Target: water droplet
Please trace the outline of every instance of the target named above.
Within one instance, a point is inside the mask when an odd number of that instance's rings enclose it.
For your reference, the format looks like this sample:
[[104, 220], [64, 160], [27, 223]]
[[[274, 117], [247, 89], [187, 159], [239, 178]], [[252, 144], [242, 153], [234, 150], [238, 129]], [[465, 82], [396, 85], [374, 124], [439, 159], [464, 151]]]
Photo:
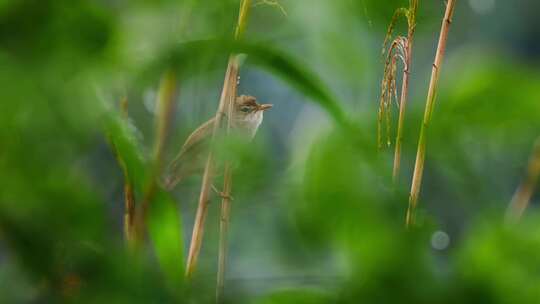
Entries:
[[439, 250], [443, 250], [447, 248], [448, 247], [450, 243], [450, 239], [449, 235], [445, 232], [440, 230], [433, 233], [431, 239], [431, 245], [434, 249]]

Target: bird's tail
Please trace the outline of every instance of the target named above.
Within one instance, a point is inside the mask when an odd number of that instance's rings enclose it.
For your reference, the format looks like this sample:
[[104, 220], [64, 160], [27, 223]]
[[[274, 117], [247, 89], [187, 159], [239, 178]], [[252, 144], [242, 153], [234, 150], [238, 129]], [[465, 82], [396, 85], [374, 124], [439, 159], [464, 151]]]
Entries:
[[170, 191], [174, 189], [183, 179], [183, 174], [179, 174], [180, 170], [178, 163], [178, 161], [173, 161], [168, 167], [166, 170], [164, 175], [161, 180], [161, 185], [165, 190]]

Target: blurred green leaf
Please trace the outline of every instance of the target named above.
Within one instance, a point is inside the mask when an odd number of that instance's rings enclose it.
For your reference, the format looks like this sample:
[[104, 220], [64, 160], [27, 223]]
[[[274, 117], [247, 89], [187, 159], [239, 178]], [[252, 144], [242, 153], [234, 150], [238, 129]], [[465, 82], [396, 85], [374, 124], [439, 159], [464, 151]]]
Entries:
[[148, 229], [151, 240], [162, 271], [168, 280], [168, 287], [178, 295], [183, 291], [184, 275], [184, 242], [182, 232], [182, 224], [176, 204], [166, 192], [159, 191], [150, 206], [148, 222]]
[[501, 222], [487, 221], [482, 221], [473, 229], [471, 234], [467, 237], [461, 250], [456, 254], [457, 272], [457, 280], [465, 298], [473, 298], [479, 294], [487, 295], [493, 303], [537, 303], [540, 296], [540, 291], [537, 287], [540, 282], [540, 274], [537, 270], [540, 266], [540, 259], [537, 254], [540, 249], [540, 231], [537, 224], [538, 220], [538, 214], [527, 218], [521, 224], [504, 226]]
[[287, 83], [296, 88], [311, 98], [311, 100], [321, 107], [339, 124], [346, 124], [346, 117], [341, 106], [316, 75], [296, 60], [266, 45], [242, 41], [240, 42], [228, 39], [215, 39], [209, 40], [192, 41], [180, 44], [161, 57], [160, 61], [156, 63], [142, 74], [145, 78], [166, 67], [173, 66], [178, 70], [180, 77], [188, 77], [195, 67], [193, 63], [198, 63], [202, 61], [207, 61], [214, 62], [220, 59], [225, 59], [224, 54], [241, 53], [248, 55], [249, 60], [258, 65], [268, 70], [281, 78]]
[[[168, 280], [169, 286], [172, 290], [177, 290], [182, 286], [184, 275], [184, 264], [182, 227], [179, 212], [174, 201], [169, 194], [158, 188], [149, 205], [149, 214], [147, 222], [149, 235], [157, 258], [161, 269]], [[107, 133], [117, 156], [120, 166], [125, 166], [126, 176], [135, 186], [137, 193], [141, 194], [147, 189], [146, 184], [149, 180], [150, 171], [149, 166], [143, 157], [132, 129], [130, 129], [125, 119], [120, 118], [117, 113], [110, 109], [105, 111], [105, 116]]]

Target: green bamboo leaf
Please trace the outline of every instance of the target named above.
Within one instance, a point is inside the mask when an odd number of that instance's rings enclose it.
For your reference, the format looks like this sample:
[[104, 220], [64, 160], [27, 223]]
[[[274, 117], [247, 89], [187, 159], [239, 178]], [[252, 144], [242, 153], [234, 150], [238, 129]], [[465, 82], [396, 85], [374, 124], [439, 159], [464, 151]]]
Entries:
[[249, 61], [275, 75], [310, 98], [311, 101], [317, 104], [340, 125], [346, 125], [345, 113], [337, 100], [330, 92], [316, 74], [291, 57], [278, 50], [272, 48], [266, 45], [242, 41], [236, 41], [229, 39], [211, 39], [205, 40], [192, 41], [180, 44], [163, 55], [152, 65], [142, 73], [145, 78], [150, 77], [154, 78], [157, 72], [171, 66], [177, 70], [180, 77], [187, 77], [196, 71], [200, 71], [201, 67], [209, 69], [216, 66], [225, 59], [224, 54], [242, 53], [248, 55]]
[[150, 206], [148, 221], [148, 229], [151, 241], [162, 271], [167, 279], [168, 287], [177, 294], [180, 290], [184, 281], [184, 269], [182, 225], [178, 209], [176, 204], [169, 194], [163, 191], [159, 191], [155, 196], [153, 201]]

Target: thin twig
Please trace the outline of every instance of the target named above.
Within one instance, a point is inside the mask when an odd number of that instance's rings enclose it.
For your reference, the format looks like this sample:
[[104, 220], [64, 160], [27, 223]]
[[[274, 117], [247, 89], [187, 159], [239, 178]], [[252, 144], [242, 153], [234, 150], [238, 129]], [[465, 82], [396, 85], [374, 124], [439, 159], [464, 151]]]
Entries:
[[540, 137], [536, 142], [529, 160], [526, 177], [525, 178], [518, 187], [506, 212], [506, 222], [509, 223], [519, 221], [529, 204], [540, 175]]
[[445, 53], [449, 29], [451, 24], [455, 6], [457, 0], [448, 0], [446, 6], [446, 10], [441, 29], [436, 55], [432, 69], [432, 73], [428, 91], [425, 110], [419, 138], [418, 147], [409, 200], [409, 204], [406, 217], [406, 226], [409, 227], [415, 223], [415, 214], [420, 190], [425, 159], [426, 137], [427, 129], [431, 120], [432, 113], [436, 95], [440, 71]]
[[[208, 197], [212, 182], [211, 179], [214, 170], [213, 166], [214, 158], [212, 149], [210, 149], [207, 159], [202, 181], [198, 204], [187, 261], [186, 272], [186, 277], [190, 278], [195, 269], [202, 244], [204, 230], [204, 226], [207, 214], [208, 206]], [[215, 117], [211, 141], [215, 142], [218, 131], [221, 127], [222, 118], [225, 114], [225, 111], [231, 98], [232, 91], [236, 91], [238, 71], [236, 60], [234, 55], [230, 56], [219, 104]], [[251, 0], [242, 0], [237, 25], [235, 31], [235, 39], [239, 39], [242, 36], [246, 26]]]

